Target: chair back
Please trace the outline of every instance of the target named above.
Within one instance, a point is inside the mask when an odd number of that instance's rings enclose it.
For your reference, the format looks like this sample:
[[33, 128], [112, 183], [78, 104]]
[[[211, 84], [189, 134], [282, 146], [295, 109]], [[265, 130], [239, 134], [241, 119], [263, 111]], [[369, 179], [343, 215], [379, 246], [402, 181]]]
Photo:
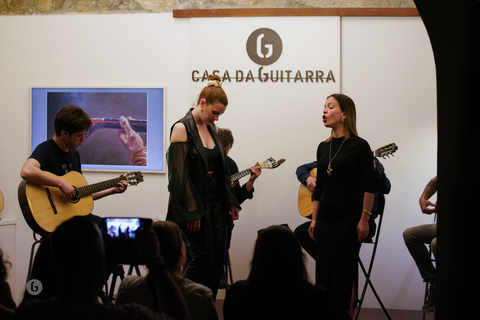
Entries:
[[385, 196], [382, 194], [378, 194], [377, 212], [379, 216], [379, 219], [376, 233], [374, 242], [377, 242], [378, 238], [379, 238], [382, 225], [383, 217], [385, 206]]
[[377, 196], [377, 211], [378, 215], [382, 216], [384, 212], [385, 204], [385, 195], [381, 193], [378, 193]]
[[[362, 241], [362, 243], [373, 244], [375, 244], [379, 236], [383, 219], [383, 215], [385, 206], [385, 197], [383, 194], [379, 193], [377, 194], [376, 195], [377, 209], [377, 213], [379, 217], [378, 222], [378, 226], [376, 226], [376, 230], [375, 235], [371, 237], [373, 238], [368, 238], [368, 237]], [[372, 217], [369, 218], [372, 219]]]

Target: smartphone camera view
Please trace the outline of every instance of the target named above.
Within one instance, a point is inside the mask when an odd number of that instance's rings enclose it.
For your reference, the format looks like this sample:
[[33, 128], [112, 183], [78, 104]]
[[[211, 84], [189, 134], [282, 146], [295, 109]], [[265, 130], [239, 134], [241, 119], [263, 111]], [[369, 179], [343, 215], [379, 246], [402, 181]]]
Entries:
[[105, 218], [104, 224], [106, 235], [110, 238], [115, 238], [124, 239], [135, 238], [135, 231], [140, 227], [141, 223], [141, 218]]

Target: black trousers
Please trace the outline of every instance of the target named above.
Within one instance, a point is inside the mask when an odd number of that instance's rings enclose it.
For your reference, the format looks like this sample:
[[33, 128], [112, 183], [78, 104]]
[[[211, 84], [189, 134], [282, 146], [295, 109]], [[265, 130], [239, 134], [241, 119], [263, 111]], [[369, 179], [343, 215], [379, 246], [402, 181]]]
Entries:
[[226, 251], [227, 231], [227, 224], [230, 218], [228, 212], [224, 206], [222, 201], [217, 200], [207, 204], [206, 216], [201, 219], [201, 226], [199, 232], [190, 232], [184, 223], [180, 227], [188, 243], [189, 261], [185, 273], [185, 277], [193, 281], [204, 285], [211, 289], [215, 300], [218, 290], [219, 284], [223, 269]]

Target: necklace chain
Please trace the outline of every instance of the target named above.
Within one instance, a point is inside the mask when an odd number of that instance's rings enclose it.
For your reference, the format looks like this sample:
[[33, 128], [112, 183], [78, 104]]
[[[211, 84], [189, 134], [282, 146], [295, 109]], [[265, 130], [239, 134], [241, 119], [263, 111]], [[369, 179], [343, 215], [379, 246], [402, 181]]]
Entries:
[[333, 169], [331, 168], [331, 164], [332, 162], [335, 158], [346, 140], [345, 137], [337, 151], [333, 157], [332, 159], [331, 155], [332, 145], [333, 137], [330, 141], [329, 157], [329, 161], [328, 166], [326, 171], [329, 176], [333, 173]]

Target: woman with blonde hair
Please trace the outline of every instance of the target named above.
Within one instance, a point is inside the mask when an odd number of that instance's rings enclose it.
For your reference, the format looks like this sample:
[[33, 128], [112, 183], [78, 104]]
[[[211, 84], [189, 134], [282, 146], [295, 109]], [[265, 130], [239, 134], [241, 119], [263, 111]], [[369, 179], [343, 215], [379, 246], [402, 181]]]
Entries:
[[226, 179], [228, 174], [225, 151], [217, 134], [217, 130], [214, 123], [227, 110], [228, 100], [218, 76], [209, 76], [207, 86], [201, 91], [196, 106], [188, 111], [186, 115], [172, 126], [170, 138], [171, 143], [167, 153], [168, 174], [169, 184], [168, 188], [170, 193], [167, 216], [167, 220], [177, 223], [185, 235], [190, 247], [191, 258], [185, 272], [187, 278], [207, 286], [212, 290], [214, 300], [217, 293], [225, 257], [226, 237], [227, 224], [233, 219], [238, 219], [239, 206]]

